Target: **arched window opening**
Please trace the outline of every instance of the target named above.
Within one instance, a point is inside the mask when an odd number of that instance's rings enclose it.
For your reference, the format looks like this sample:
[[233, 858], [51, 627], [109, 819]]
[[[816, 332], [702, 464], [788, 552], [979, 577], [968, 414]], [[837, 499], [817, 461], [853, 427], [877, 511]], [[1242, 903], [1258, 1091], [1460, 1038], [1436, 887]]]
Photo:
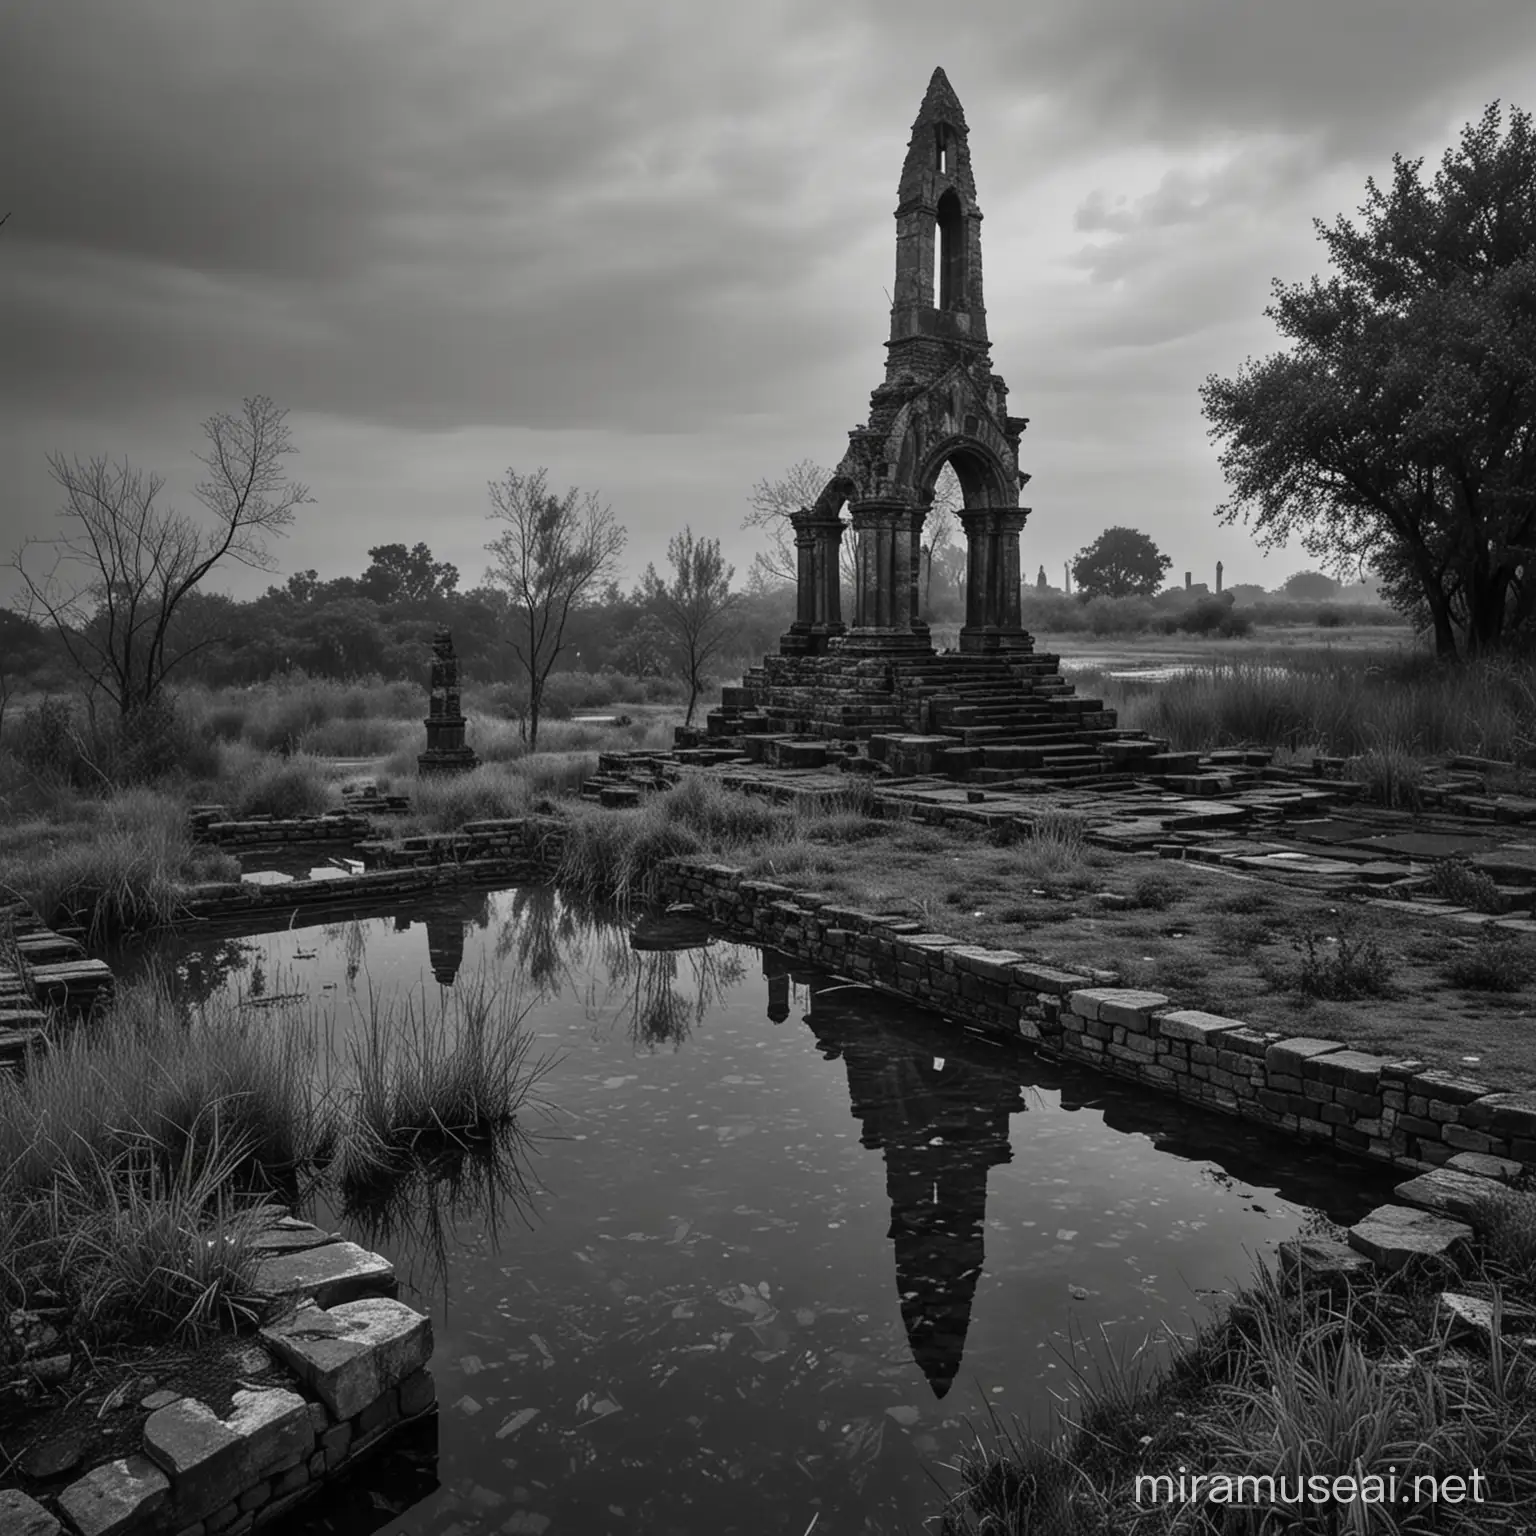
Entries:
[[953, 152], [953, 136], [948, 126], [944, 124], [935, 124], [935, 170], [941, 174], [948, 176], [954, 173]]
[[951, 188], [940, 200], [937, 211], [939, 288], [939, 307], [945, 309], [964, 309], [966, 305], [966, 243], [965, 222], [958, 196]]

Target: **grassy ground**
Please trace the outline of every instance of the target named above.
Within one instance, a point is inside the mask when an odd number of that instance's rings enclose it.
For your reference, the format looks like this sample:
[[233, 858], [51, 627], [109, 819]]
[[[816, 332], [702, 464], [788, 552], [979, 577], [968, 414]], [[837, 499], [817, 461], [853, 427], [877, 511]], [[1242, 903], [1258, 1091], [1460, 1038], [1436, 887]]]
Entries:
[[1159, 990], [1180, 1006], [1203, 1009], [1264, 1028], [1333, 1038], [1396, 1057], [1414, 1056], [1507, 1086], [1536, 1086], [1536, 945], [1526, 936], [1482, 938], [1467, 926], [1240, 876], [1210, 866], [1153, 860], [1085, 846], [1080, 821], [1046, 816], [1035, 833], [999, 835], [961, 824], [937, 829], [903, 819], [871, 819], [861, 801], [868, 789], [853, 783], [848, 806], [818, 811], [772, 806], [698, 776], [631, 813], [577, 807], [560, 883], [592, 899], [644, 901], [660, 860], [693, 853], [714, 855], [796, 889], [824, 893], [871, 912], [899, 914], [963, 941], [1014, 950], [1063, 969], [1112, 971], [1124, 985]]

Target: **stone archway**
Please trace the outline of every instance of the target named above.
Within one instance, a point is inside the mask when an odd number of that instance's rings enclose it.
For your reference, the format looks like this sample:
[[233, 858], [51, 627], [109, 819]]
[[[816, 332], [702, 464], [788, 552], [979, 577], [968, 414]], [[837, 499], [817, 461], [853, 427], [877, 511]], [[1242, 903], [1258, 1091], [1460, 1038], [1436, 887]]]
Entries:
[[[963, 110], [942, 70], [935, 70], [912, 131], [898, 195], [895, 287], [885, 381], [872, 392], [868, 420], [849, 434], [849, 447], [818, 503], [792, 518], [800, 550], [797, 616], [780, 649], [793, 653], [831, 649], [861, 654], [932, 653], [927, 624], [919, 617], [921, 531], [939, 470], [948, 461], [961, 476], [968, 568], [963, 650], [1030, 650], [1033, 644], [1020, 622], [1018, 537], [1029, 511], [1019, 505], [1018, 443], [1028, 420], [1008, 415], [1006, 383], [991, 368], [983, 299], [980, 224]], [[854, 623], [845, 632], [834, 589], [836, 551], [842, 532], [832, 500], [848, 503], [857, 556]]]

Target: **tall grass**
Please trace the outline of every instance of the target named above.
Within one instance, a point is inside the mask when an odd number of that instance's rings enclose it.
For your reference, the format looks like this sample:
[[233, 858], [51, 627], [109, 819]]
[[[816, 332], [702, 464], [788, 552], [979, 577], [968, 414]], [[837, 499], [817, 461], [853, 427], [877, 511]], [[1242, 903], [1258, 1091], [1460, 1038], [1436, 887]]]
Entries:
[[182, 800], [144, 788], [120, 792], [105, 802], [81, 802], [79, 824], [61, 841], [53, 841], [44, 827], [34, 840], [12, 842], [0, 855], [0, 891], [30, 903], [47, 923], [58, 924], [82, 923], [94, 943], [114, 934], [168, 925], [181, 909], [183, 886], [199, 881], [238, 879], [240, 865], [230, 854], [193, 844]]
[[[294, 673], [254, 687], [215, 690], [189, 689], [181, 697], [205, 733], [224, 742], [243, 741], [263, 751], [280, 752], [307, 750], [331, 755], [372, 755], [346, 749], [360, 740], [383, 741], [385, 732], [360, 729], [349, 739], [344, 732], [344, 722], [418, 721], [424, 712], [422, 686], [404, 681], [387, 682], [376, 678], [345, 682]], [[388, 750], [396, 738], [390, 732], [388, 745], [375, 750]]]
[[21, 1078], [0, 1078], [0, 1164], [24, 1190], [45, 1189], [58, 1173], [86, 1182], [94, 1169], [151, 1145], [163, 1149], [166, 1169], [186, 1162], [197, 1143], [196, 1130], [209, 1105], [220, 1104], [219, 1128], [223, 1146], [244, 1148], [241, 1168], [255, 1184], [313, 1160], [329, 1139], [328, 1113], [317, 1082], [314, 1034], [307, 1022], [288, 1016], [253, 1018], [225, 1000], [194, 1012], [177, 1004], [163, 975], [155, 972], [123, 986], [104, 1019], [60, 1029], [51, 1049], [35, 1059]]
[[20, 1078], [0, 1078], [0, 1302], [21, 1307], [40, 1285], [75, 1304], [76, 1327], [153, 1335], [230, 1325], [252, 1316], [252, 1207], [267, 1193], [292, 1201], [301, 1181], [337, 1177], [345, 1194], [386, 1195], [446, 1152], [490, 1148], [498, 1157], [545, 1064], [529, 1062], [530, 1041], [517, 1000], [481, 980], [451, 993], [435, 1015], [423, 1004], [371, 1005], [370, 1018], [342, 1061], [320, 1051], [314, 1017], [266, 1010], [257, 1018], [222, 996], [196, 1011], [178, 1004], [163, 978], [153, 974], [126, 987], [104, 1016], [65, 1030]]
[[1536, 719], [1536, 674], [1529, 663], [1499, 658], [1451, 665], [1417, 653], [1276, 653], [1264, 660], [1213, 662], [1159, 683], [1098, 676], [1091, 688], [1120, 713], [1120, 724], [1166, 737], [1179, 751], [1247, 744], [1295, 748], [1315, 745], [1334, 755], [1357, 756], [1396, 749], [1420, 756], [1457, 752], [1511, 760], [1530, 750]]
[[489, 1145], [515, 1121], [549, 1063], [528, 1061], [534, 1038], [521, 1027], [530, 1005], [490, 984], [484, 972], [441, 993], [435, 1007], [425, 996], [405, 995], [383, 1002], [370, 993], [368, 1017], [350, 1037], [346, 1108], [338, 1158], [340, 1186], [344, 1197], [354, 1201], [398, 1177], [409, 1165], [458, 1149]]
[[335, 792], [321, 762], [306, 753], [284, 757], [265, 753], [245, 743], [229, 743], [221, 747], [221, 775], [215, 791], [234, 816], [268, 815], [285, 818], [317, 815], [334, 808]]
[[[1019, 1536], [1033, 1531], [1162, 1533], [1199, 1528], [1199, 1513], [1221, 1508], [1224, 1532], [1254, 1536], [1271, 1531], [1417, 1533], [1503, 1529], [1536, 1499], [1536, 1441], [1530, 1430], [1536, 1375], [1531, 1359], [1495, 1341], [1485, 1360], [1453, 1355], [1431, 1317], [1432, 1294], [1401, 1278], [1335, 1293], [1286, 1290], [1267, 1272], [1237, 1296], [1227, 1320], [1202, 1326], [1179, 1344], [1166, 1372], [1128, 1393], [1112, 1372], [1089, 1386], [1083, 1403], [1053, 1439], [996, 1424], [958, 1459], [959, 1486], [937, 1524], [942, 1536]], [[1175, 1474], [1179, 1470], [1272, 1480], [1294, 1489], [1297, 1479], [1383, 1476], [1394, 1468], [1400, 1488], [1411, 1488], [1415, 1477], [1484, 1474], [1484, 1501], [1464, 1509], [1427, 1502], [1223, 1506], [1138, 1499], [1136, 1477]], [[1475, 1270], [1458, 1284], [1492, 1287], [1496, 1309], [1503, 1300], [1491, 1270]]]

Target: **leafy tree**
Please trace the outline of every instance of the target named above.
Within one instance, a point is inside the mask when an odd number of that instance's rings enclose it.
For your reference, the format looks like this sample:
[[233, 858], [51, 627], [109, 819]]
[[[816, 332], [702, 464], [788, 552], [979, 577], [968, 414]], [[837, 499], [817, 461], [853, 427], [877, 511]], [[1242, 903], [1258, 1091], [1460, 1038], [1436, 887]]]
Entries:
[[[156, 503], [165, 482], [160, 477], [98, 455], [88, 460], [50, 455], [50, 470], [66, 496], [60, 515], [68, 530], [53, 540], [31, 541], [10, 562], [21, 576], [31, 603], [50, 620], [92, 697], [100, 692], [114, 705], [124, 729], [155, 701], [170, 671], [212, 640], [209, 635], [179, 643], [174, 632], [178, 611], [221, 560], [266, 569], [272, 562], [265, 541], [288, 530], [297, 507], [312, 500], [305, 486], [286, 480], [282, 458], [294, 452], [284, 412], [263, 395], [246, 399], [241, 417], [220, 412], [202, 424], [211, 451], [199, 457], [210, 476], [196, 487], [197, 498], [213, 518], [208, 527]], [[26, 550], [41, 546], [53, 554], [46, 569], [28, 569]]]
[[489, 517], [505, 524], [505, 531], [486, 547], [496, 561], [488, 577], [507, 592], [510, 610], [509, 642], [527, 686], [529, 748], [536, 751], [539, 719], [547, 679], [565, 644], [566, 627], [573, 610], [589, 600], [613, 574], [625, 541], [625, 531], [614, 523], [610, 508], [601, 505], [595, 493], [572, 488], [560, 497], [548, 491], [546, 468], [526, 477], [509, 468], [500, 481], [489, 483], [492, 508]]
[[433, 561], [431, 550], [425, 542], [419, 542], [409, 549], [400, 543], [377, 546], [368, 551], [372, 563], [359, 580], [359, 595], [382, 604], [402, 602], [427, 604], [446, 599], [457, 587], [459, 572], [452, 563]]
[[1096, 541], [1079, 552], [1072, 563], [1072, 574], [1079, 595], [1085, 598], [1097, 596], [1121, 597], [1133, 595], [1152, 596], [1157, 592], [1166, 571], [1172, 564], [1171, 558], [1161, 553], [1150, 537], [1134, 529], [1119, 526], [1106, 529]]
[[1530, 633], [1536, 618], [1536, 137], [1530, 116], [1514, 109], [1505, 135], [1496, 101], [1445, 155], [1431, 185], [1420, 180], [1421, 161], [1395, 156], [1393, 184], [1385, 193], [1370, 179], [1360, 224], [1315, 225], [1337, 271], [1325, 282], [1275, 286], [1267, 314], [1295, 347], [1245, 368], [1232, 380], [1209, 376], [1200, 392], [1232, 494], [1216, 515], [1250, 522], [1261, 544], [1273, 546], [1296, 536], [1310, 553], [1337, 567], [1358, 562], [1380, 574], [1388, 600], [1432, 629], [1440, 656], [1483, 653]]
[[1300, 601], [1320, 601], [1335, 597], [1340, 590], [1342, 583], [1324, 573], [1308, 570], [1295, 573], [1285, 581], [1281, 589], [1285, 596]]
[[688, 525], [670, 540], [667, 555], [673, 571], [671, 583], [663, 582], [652, 566], [647, 569], [643, 585], [667, 631], [690, 689], [685, 725], [691, 725], [698, 696], [702, 688], [705, 669], [725, 643], [729, 619], [738, 602], [729, 585], [735, 569], [724, 562], [718, 539], [695, 539]]

